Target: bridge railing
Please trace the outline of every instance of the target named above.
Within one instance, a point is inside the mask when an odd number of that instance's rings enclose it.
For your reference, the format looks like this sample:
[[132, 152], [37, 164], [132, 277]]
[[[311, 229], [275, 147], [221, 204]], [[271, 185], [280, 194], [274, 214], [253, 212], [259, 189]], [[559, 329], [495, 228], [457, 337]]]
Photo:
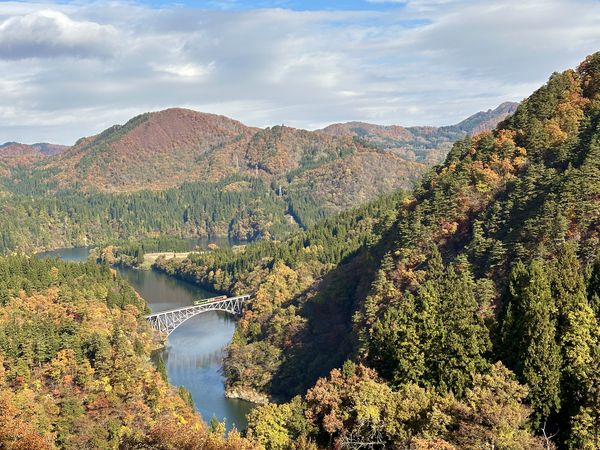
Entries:
[[174, 313], [182, 311], [193, 310], [197, 308], [201, 308], [209, 305], [213, 305], [223, 303], [240, 300], [243, 302], [250, 300], [251, 294], [241, 295], [242, 296], [229, 297], [225, 299], [211, 302], [204, 303], [199, 305], [191, 305], [157, 312], [146, 316], [147, 319], [169, 313]]

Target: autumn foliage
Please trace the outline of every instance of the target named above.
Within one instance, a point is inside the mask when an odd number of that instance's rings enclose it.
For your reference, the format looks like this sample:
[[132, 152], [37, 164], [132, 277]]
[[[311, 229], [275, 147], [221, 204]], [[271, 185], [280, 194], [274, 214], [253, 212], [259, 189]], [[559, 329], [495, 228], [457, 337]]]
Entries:
[[115, 277], [109, 269], [92, 263], [78, 264], [24, 257], [0, 258], [0, 434], [0, 448], [12, 449], [95, 448], [217, 449], [254, 448], [251, 444], [234, 433], [227, 442], [222, 435], [210, 433], [197, 414], [158, 373], [150, 362], [149, 355], [154, 346], [153, 333], [143, 318], [146, 308], [144, 303], [126, 283]]

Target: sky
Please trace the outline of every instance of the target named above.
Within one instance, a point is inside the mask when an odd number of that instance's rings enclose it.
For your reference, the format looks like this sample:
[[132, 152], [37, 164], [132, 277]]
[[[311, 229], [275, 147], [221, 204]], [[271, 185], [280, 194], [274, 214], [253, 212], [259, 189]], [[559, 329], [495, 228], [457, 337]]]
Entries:
[[143, 112], [179, 106], [229, 116], [250, 125], [263, 127], [280, 124], [313, 130], [331, 123], [357, 120], [381, 124], [416, 125], [445, 125], [455, 123], [473, 113], [495, 107], [503, 101], [520, 101], [548, 79], [551, 73], [574, 67], [588, 55], [600, 49], [600, 0], [349, 0], [335, 1], [297, 0], [121, 1], [55, 1], [0, 1], [0, 141], [74, 143], [78, 138], [94, 134]]

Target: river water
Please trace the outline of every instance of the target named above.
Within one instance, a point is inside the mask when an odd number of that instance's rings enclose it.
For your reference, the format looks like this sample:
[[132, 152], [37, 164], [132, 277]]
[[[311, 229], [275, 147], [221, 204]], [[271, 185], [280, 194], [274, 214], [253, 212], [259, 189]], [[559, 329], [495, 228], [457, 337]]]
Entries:
[[[223, 312], [208, 312], [190, 319], [175, 330], [169, 337], [167, 345], [162, 354], [166, 367], [170, 383], [176, 386], [183, 385], [191, 392], [197, 409], [205, 421], [209, 421], [213, 415], [221, 421], [225, 419], [228, 430], [235, 426], [242, 431], [246, 426], [246, 415], [251, 409], [251, 403], [235, 399], [227, 399], [224, 395], [224, 381], [220, 372], [222, 361], [223, 350], [230, 341], [235, 327], [235, 321], [233, 317]], [[155, 271], [146, 271], [117, 267], [119, 272], [146, 301], [153, 313], [182, 306], [190, 305], [196, 300], [216, 295], [197, 286], [168, 276]], [[71, 261], [85, 261], [89, 253], [89, 248], [72, 248], [41, 253], [37, 256], [52, 256]]]

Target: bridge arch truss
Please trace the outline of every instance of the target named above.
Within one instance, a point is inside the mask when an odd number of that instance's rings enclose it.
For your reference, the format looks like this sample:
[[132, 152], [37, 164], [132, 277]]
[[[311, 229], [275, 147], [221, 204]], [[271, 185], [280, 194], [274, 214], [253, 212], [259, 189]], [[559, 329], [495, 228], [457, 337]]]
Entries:
[[146, 316], [146, 318], [151, 327], [169, 336], [173, 331], [190, 318], [209, 311], [224, 311], [236, 315], [241, 314], [244, 303], [250, 301], [250, 295], [241, 295], [243, 296], [231, 297], [223, 300], [196, 305], [188, 306], [160, 312]]

